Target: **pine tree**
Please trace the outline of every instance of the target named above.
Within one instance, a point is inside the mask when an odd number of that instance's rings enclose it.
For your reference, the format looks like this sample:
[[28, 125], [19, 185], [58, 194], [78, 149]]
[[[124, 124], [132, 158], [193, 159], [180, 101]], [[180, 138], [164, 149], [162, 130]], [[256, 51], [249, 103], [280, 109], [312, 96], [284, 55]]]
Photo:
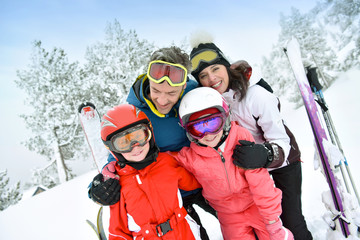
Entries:
[[[89, 101], [95, 103], [100, 113], [109, 108], [124, 102], [131, 86], [139, 74], [145, 73], [149, 57], [154, 50], [153, 44], [139, 38], [134, 30], [125, 33], [116, 19], [113, 25], [109, 24], [106, 29], [106, 36], [104, 41], [87, 48], [85, 65], [81, 68], [77, 62], [69, 63], [66, 53], [60, 48], [54, 47], [50, 52], [43, 48], [41, 41], [34, 41], [31, 63], [27, 69], [17, 71], [18, 80], [15, 81], [18, 87], [24, 90], [27, 95], [26, 104], [30, 105], [34, 111], [30, 114], [22, 115], [28, 128], [32, 130], [33, 136], [24, 143], [29, 149], [47, 157], [50, 167], [35, 170], [33, 176], [35, 184], [44, 181], [43, 185], [50, 187], [61, 182], [66, 181], [73, 177], [69, 164], [72, 159], [77, 161], [86, 157], [89, 163], [93, 165], [81, 128], [78, 123], [77, 114], [77, 107], [83, 102]], [[54, 165], [57, 170], [57, 176], [53, 176]]]
[[9, 182], [9, 178], [7, 176], [7, 172], [6, 170], [4, 171], [0, 171], [0, 211], [2, 211], [11, 205], [13, 205], [20, 201], [22, 197], [22, 195], [20, 192], [20, 182], [17, 182], [14, 187], [10, 188], [8, 186]]
[[313, 11], [317, 14], [319, 21], [323, 23], [328, 33], [334, 41], [338, 51], [343, 53], [345, 55], [342, 60], [342, 66], [345, 71], [353, 67], [360, 67], [360, 30], [360, 0], [327, 0], [327, 1], [318, 3]]
[[340, 71], [341, 69], [334, 50], [329, 47], [326, 37], [326, 33], [317, 25], [315, 20], [316, 16], [312, 12], [305, 14], [301, 14], [299, 10], [293, 7], [290, 16], [281, 15], [280, 25], [281, 27], [281, 32], [277, 44], [274, 46], [269, 58], [263, 58], [262, 70], [265, 78], [268, 79], [271, 84], [279, 95], [283, 95], [298, 106], [301, 104], [301, 99], [288, 61], [283, 51], [283, 48], [292, 37], [296, 37], [301, 45], [302, 55], [305, 66], [318, 66], [321, 70], [325, 78], [321, 78], [320, 80], [325, 89], [334, 81], [336, 73]]
[[58, 181], [57, 178], [56, 178], [52, 176], [56, 176], [57, 170], [56, 166], [54, 163], [56, 162], [51, 163], [45, 167], [40, 169], [36, 169], [32, 170], [32, 180], [31, 184], [27, 185], [25, 183], [25, 188], [29, 188], [33, 186], [39, 186], [41, 185], [47, 187], [48, 189], [52, 188], [56, 186]]
[[61, 182], [69, 180], [72, 176], [71, 169], [67, 167], [66, 161], [72, 159], [77, 151], [81, 148], [83, 139], [74, 137], [79, 130], [77, 120], [74, 114], [78, 104], [82, 98], [81, 89], [81, 76], [77, 62], [73, 63], [68, 62], [67, 56], [63, 50], [59, 48], [54, 48], [49, 52], [42, 47], [41, 41], [35, 41], [33, 46], [32, 61], [27, 70], [18, 70], [17, 73], [18, 78], [15, 82], [19, 88], [24, 90], [27, 94], [25, 103], [33, 108], [33, 113], [20, 115], [25, 121], [27, 128], [32, 130], [33, 136], [24, 143], [29, 149], [47, 157], [50, 162], [56, 159], [58, 172], [58, 180]]
[[125, 102], [130, 88], [140, 74], [146, 73], [148, 60], [151, 54], [154, 50], [154, 45], [145, 40], [140, 40], [135, 30], [126, 31], [122, 29], [120, 23], [115, 19], [113, 24], [109, 23], [106, 28], [105, 33], [105, 38], [103, 42], [99, 42], [87, 48], [85, 57], [87, 61], [83, 70], [86, 74], [86, 81], [91, 84], [92, 94], [84, 98], [95, 103], [98, 109], [102, 110], [104, 114], [106, 109]]

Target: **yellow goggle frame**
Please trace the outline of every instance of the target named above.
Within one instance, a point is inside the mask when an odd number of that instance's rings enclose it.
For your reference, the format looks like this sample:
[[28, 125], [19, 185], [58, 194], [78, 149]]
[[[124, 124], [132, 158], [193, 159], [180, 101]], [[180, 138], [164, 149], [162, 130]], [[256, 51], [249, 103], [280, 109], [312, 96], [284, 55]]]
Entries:
[[211, 62], [219, 58], [220, 58], [217, 51], [212, 50], [205, 50], [195, 55], [191, 60], [192, 67], [192, 71], [197, 71], [197, 70], [202, 62], [210, 63]]
[[150, 80], [156, 83], [160, 83], [166, 80], [168, 82], [170, 86], [182, 86], [186, 83], [187, 79], [187, 69], [183, 66], [184, 65], [171, 63], [159, 60], [155, 60], [150, 62], [148, 67], [147, 76]]

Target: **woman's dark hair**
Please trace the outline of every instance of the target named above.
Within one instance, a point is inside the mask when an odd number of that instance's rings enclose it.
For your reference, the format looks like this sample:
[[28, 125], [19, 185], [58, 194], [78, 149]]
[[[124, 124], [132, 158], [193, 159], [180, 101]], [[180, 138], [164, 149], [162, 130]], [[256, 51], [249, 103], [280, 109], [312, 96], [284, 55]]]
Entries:
[[231, 89], [236, 92], [236, 96], [240, 102], [245, 96], [249, 85], [249, 82], [243, 74], [242, 70], [237, 68], [235, 69], [230, 69], [228, 66], [227, 69], [229, 77], [229, 84], [228, 88]]

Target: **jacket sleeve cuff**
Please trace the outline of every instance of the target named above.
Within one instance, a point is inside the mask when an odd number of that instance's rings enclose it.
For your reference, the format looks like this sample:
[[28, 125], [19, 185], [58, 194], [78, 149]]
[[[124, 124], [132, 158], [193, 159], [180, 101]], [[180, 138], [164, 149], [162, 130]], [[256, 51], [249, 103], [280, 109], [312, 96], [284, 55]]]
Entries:
[[271, 146], [273, 154], [273, 159], [271, 163], [266, 167], [269, 168], [277, 168], [283, 165], [283, 164], [285, 160], [284, 152], [282, 148], [278, 145], [274, 143], [270, 143], [269, 145]]

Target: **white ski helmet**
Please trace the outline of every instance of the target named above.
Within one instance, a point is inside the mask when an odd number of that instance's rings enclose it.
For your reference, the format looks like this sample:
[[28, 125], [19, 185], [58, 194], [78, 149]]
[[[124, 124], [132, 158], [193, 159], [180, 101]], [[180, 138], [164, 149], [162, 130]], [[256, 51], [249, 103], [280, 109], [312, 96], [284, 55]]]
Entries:
[[[229, 111], [229, 107], [226, 101], [220, 93], [214, 89], [209, 87], [199, 87], [190, 91], [182, 98], [179, 109], [180, 122], [183, 127], [189, 122], [189, 119], [192, 114], [206, 109], [213, 108], [217, 108], [220, 112], [224, 112], [227, 117], [227, 125], [226, 123], [223, 130], [228, 131], [230, 124]], [[189, 138], [191, 142], [194, 140]]]

